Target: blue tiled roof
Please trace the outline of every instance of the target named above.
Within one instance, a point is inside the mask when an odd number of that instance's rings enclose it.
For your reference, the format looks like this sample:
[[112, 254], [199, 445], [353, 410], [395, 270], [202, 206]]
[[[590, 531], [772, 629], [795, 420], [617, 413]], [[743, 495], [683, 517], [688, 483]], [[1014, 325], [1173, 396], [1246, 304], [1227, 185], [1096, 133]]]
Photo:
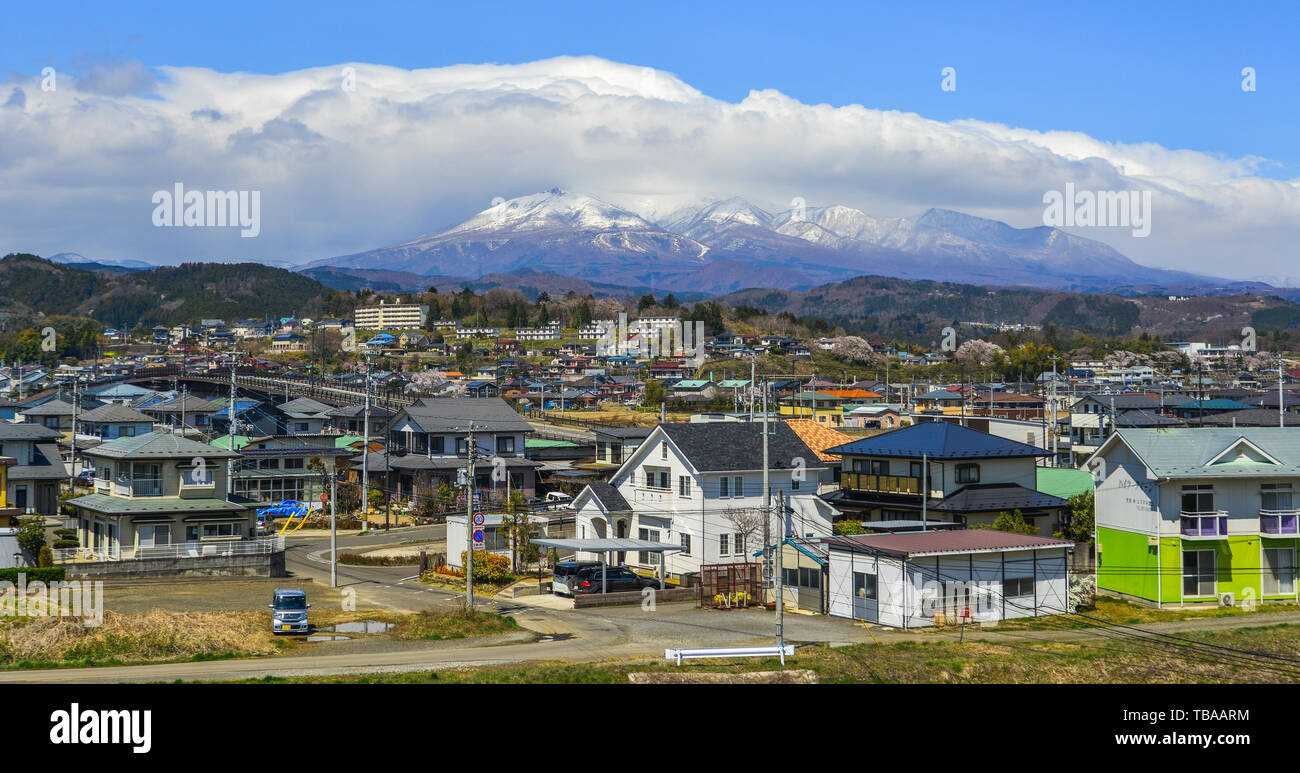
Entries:
[[931, 459], [955, 459], [993, 457], [1045, 456], [1050, 453], [1030, 445], [1006, 439], [948, 422], [933, 421], [902, 428], [825, 450], [826, 453], [918, 458], [924, 453]]

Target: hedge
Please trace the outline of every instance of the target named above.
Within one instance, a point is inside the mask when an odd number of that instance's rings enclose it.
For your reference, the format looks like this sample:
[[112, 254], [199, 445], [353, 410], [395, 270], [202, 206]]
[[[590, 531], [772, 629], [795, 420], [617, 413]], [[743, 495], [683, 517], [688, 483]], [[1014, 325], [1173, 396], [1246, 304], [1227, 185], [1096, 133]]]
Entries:
[[0, 581], [7, 581], [17, 584], [20, 573], [25, 575], [28, 584], [38, 581], [49, 583], [49, 582], [64, 581], [66, 573], [66, 566], [41, 568], [35, 567], [20, 567], [0, 569]]

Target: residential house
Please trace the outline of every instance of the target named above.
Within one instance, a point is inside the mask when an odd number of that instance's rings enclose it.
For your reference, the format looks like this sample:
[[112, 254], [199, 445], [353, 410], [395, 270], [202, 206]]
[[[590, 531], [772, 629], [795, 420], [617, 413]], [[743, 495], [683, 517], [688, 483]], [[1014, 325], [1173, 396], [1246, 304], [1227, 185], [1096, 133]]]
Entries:
[[1288, 427], [1120, 429], [1108, 438], [1085, 465], [1096, 481], [1096, 560], [1098, 588], [1157, 605], [1208, 602], [1252, 604], [1264, 600], [1297, 600], [1297, 551], [1300, 547], [1300, 432]]
[[1070, 613], [1068, 587], [1071, 541], [983, 529], [936, 530], [834, 537], [822, 542], [828, 553], [827, 600], [829, 615], [903, 629], [946, 624], [950, 625]]
[[124, 437], [133, 437], [137, 435], [147, 434], [153, 430], [154, 420], [152, 416], [143, 413], [127, 406], [114, 403], [107, 403], [78, 415], [78, 434], [94, 435], [104, 441]]
[[[335, 430], [355, 435], [360, 435], [364, 432], [366, 423], [365, 419], [366, 409], [364, 403], [358, 403], [330, 409], [325, 413], [329, 419], [329, 428]], [[388, 424], [394, 414], [393, 411], [371, 404], [369, 411], [370, 432], [372, 436], [385, 436]]]
[[298, 397], [283, 403], [279, 407], [285, 418], [285, 429], [287, 434], [298, 435], [315, 435], [321, 433], [330, 422], [331, 418], [329, 414], [333, 407], [307, 397]]
[[536, 494], [536, 469], [542, 465], [525, 457], [525, 438], [535, 430], [499, 396], [478, 399], [456, 398], [422, 398], [398, 411], [390, 424], [388, 454], [369, 454], [364, 461], [368, 467], [392, 478], [389, 488], [399, 498], [415, 498], [419, 492], [430, 493], [443, 484], [456, 485], [467, 466], [471, 428], [479, 461], [475, 469], [476, 487], [481, 491], [491, 492], [499, 498], [515, 490], [530, 498]]
[[842, 455], [840, 490], [823, 496], [832, 504], [861, 522], [924, 519], [955, 522], [968, 526], [991, 525], [1001, 513], [1019, 511], [1026, 522], [1037, 527], [1040, 536], [1050, 536], [1064, 526], [1066, 501], [1037, 491], [1036, 459], [1050, 454], [1040, 448], [945, 421], [926, 421], [826, 450]]
[[[329, 494], [329, 476], [334, 476], [339, 459], [350, 459], [355, 453], [350, 447], [337, 447], [338, 436], [330, 434], [291, 434], [248, 438], [243, 444], [236, 444], [241, 459], [234, 466], [233, 493], [260, 502], [277, 502], [285, 500], [316, 501], [323, 494]], [[310, 469], [312, 460], [319, 460], [323, 465], [323, 471]]]
[[247, 502], [229, 498], [226, 462], [239, 455], [162, 431], [112, 440], [84, 452], [95, 472], [94, 493], [68, 500], [77, 515], [77, 528], [82, 548], [109, 558], [135, 558], [138, 550], [181, 542], [194, 543], [196, 556], [207, 552], [203, 545], [218, 545], [256, 536], [256, 515]]
[[[762, 424], [745, 422], [659, 424], [627, 458], [608, 484], [590, 483], [575, 499], [577, 538], [630, 538], [684, 545], [680, 553], [616, 553], [616, 561], [657, 573], [662, 560], [665, 576], [678, 579], [697, 573], [704, 564], [749, 562], [751, 551], [761, 544], [764, 500]], [[820, 482], [830, 471], [785, 423], [773, 422], [769, 427], [768, 476], [773, 502], [781, 491], [789, 508], [785, 516], [786, 531], [804, 537], [829, 535], [836, 509], [814, 495]], [[775, 532], [781, 525], [775, 517], [767, 525]]]
[[595, 463], [600, 466], [616, 469], [622, 466], [624, 462], [654, 429], [647, 427], [601, 427], [591, 429], [595, 439]]
[[822, 391], [803, 391], [780, 400], [779, 412], [782, 417], [803, 418], [833, 427], [843, 426], [843, 406], [844, 398]]
[[157, 422], [172, 428], [181, 427], [191, 427], [201, 432], [210, 432], [212, 428], [212, 417], [224, 408], [224, 404], [203, 399], [188, 393], [185, 393], [143, 405], [138, 409], [143, 413], [152, 417]]
[[6, 488], [4, 495], [8, 508], [16, 508], [23, 514], [57, 515], [58, 511], [58, 496], [61, 483], [70, 479], [70, 474], [60, 454], [57, 444], [62, 435], [58, 430], [30, 422], [16, 423], [0, 420], [0, 457], [12, 458], [13, 462], [6, 467]]

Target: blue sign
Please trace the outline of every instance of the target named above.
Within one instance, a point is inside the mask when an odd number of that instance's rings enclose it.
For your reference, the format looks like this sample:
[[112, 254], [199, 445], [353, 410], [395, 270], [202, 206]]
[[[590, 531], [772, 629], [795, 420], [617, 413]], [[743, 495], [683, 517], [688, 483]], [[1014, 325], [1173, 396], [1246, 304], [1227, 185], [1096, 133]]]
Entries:
[[481, 529], [475, 529], [473, 533], [473, 538], [474, 542], [478, 543], [482, 543], [484, 540], [484, 531]]

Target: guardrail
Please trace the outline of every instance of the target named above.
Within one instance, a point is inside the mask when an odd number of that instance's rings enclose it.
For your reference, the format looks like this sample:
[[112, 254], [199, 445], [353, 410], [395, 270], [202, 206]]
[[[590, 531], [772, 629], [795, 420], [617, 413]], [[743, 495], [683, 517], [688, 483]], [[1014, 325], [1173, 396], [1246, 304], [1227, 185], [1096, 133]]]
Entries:
[[281, 552], [286, 548], [283, 535], [255, 539], [233, 540], [190, 541], [156, 546], [137, 546], [106, 548], [81, 547], [53, 550], [53, 561], [60, 564], [84, 562], [125, 561], [133, 560], [223, 557], [241, 555], [259, 555]]
[[681, 665], [683, 659], [716, 658], [747, 657], [765, 657], [780, 656], [781, 665], [785, 666], [785, 656], [794, 656], [794, 645], [787, 644], [782, 646], [771, 645], [767, 646], [718, 648], [681, 648], [665, 650], [665, 659], [675, 660], [677, 665]]

